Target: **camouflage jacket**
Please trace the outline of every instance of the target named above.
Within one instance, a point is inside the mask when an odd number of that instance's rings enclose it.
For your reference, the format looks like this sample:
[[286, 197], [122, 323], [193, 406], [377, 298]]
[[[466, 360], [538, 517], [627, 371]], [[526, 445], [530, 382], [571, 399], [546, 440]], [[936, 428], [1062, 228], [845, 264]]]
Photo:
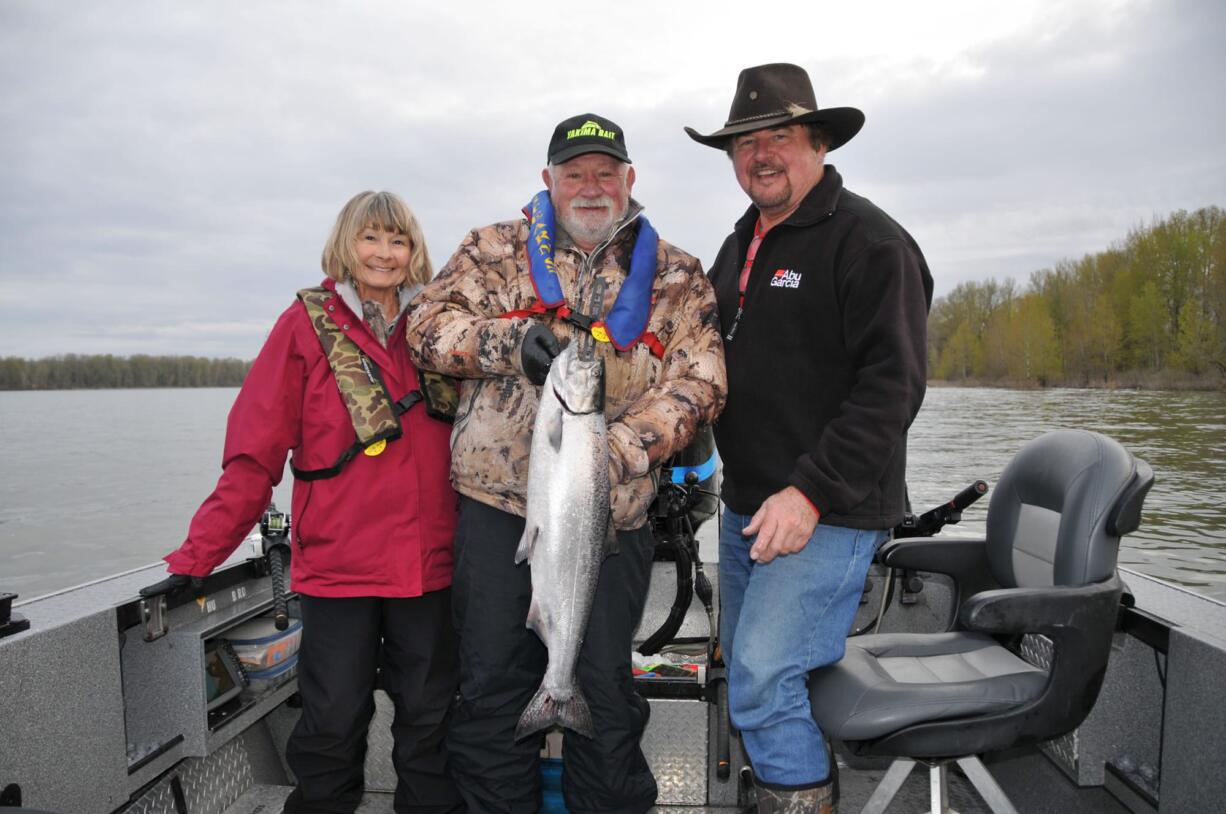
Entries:
[[[452, 481], [458, 493], [519, 516], [525, 515], [529, 451], [539, 392], [522, 374], [520, 344], [534, 318], [500, 316], [532, 305], [536, 299], [527, 259], [528, 222], [523, 218], [472, 230], [435, 279], [414, 299], [406, 333], [411, 354], [420, 366], [464, 379], [452, 440]], [[663, 344], [663, 358], [658, 358], [641, 342], [620, 353], [608, 343], [596, 343], [605, 360], [613, 520], [618, 529], [638, 528], [647, 522], [647, 510], [656, 493], [658, 466], [689, 443], [698, 427], [715, 419], [725, 403], [726, 379], [714, 295], [697, 259], [660, 239], [652, 295], [654, 303], [647, 328]], [[581, 311], [595, 275], [606, 281], [601, 316], [608, 313], [627, 273], [640, 206], [632, 201], [631, 212], [613, 237], [587, 256], [559, 228], [555, 252], [555, 269], [569, 305]], [[559, 338], [577, 338], [580, 328], [547, 316], [545, 322]]]

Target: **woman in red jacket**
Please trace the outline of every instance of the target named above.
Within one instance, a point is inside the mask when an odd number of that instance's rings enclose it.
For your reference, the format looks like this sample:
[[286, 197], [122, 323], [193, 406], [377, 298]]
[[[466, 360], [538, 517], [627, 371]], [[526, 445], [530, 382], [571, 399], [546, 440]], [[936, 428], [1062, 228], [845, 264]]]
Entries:
[[353, 811], [361, 800], [367, 726], [373, 714], [376, 669], [395, 707], [393, 762], [398, 774], [395, 811], [448, 811], [461, 806], [446, 772], [442, 739], [457, 678], [456, 641], [449, 614], [456, 498], [449, 483], [449, 424], [428, 414], [405, 340], [405, 308], [433, 272], [419, 224], [403, 201], [388, 192], [363, 192], [345, 204], [326, 243], [321, 264], [327, 276], [321, 287], [303, 290], [278, 320], [244, 382], [229, 416], [221, 478], [192, 520], [186, 541], [166, 558], [172, 577], [141, 592], [149, 595], [183, 589], [192, 578], [207, 575], [234, 551], [259, 519], [283, 473], [288, 453], [295, 477], [292, 507], [292, 589], [300, 595], [303, 626], [298, 678], [303, 712], [285, 750], [298, 784], [286, 803], [285, 812]]

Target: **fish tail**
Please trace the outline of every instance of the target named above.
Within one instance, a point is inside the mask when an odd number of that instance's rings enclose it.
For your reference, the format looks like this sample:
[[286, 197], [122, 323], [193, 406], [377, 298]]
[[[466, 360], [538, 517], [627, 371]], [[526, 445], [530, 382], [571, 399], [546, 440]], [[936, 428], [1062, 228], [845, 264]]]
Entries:
[[515, 733], [516, 740], [554, 725], [559, 725], [590, 738], [594, 737], [595, 733], [589, 705], [580, 691], [576, 689], [568, 700], [557, 701], [551, 697], [547, 688], [542, 686], [532, 698], [519, 719]]
[[577, 687], [569, 700], [558, 705], [558, 718], [561, 725], [568, 729], [590, 738], [596, 737], [589, 704]]

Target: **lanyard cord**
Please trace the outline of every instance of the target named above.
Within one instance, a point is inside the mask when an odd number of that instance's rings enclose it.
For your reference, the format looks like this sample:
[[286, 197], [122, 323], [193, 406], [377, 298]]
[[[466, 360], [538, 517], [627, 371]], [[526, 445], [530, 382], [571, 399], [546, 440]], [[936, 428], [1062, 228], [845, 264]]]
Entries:
[[754, 235], [747, 250], [746, 260], [740, 273], [738, 283], [738, 307], [731, 326], [724, 340], [730, 343], [734, 338], [744, 312], [745, 294], [751, 269], [759, 247], [766, 233], [762, 228], [760, 216], [754, 227]]

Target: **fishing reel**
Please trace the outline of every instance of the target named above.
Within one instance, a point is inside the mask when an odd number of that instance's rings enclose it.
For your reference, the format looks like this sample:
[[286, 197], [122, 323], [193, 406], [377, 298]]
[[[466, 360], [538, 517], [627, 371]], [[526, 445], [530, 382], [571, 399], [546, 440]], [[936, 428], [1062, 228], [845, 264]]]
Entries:
[[652, 508], [653, 529], [658, 538], [688, 532], [691, 536], [701, 524], [715, 515], [718, 508], [718, 496], [715, 490], [715, 475], [718, 461], [711, 427], [703, 426], [689, 445], [674, 455], [661, 467], [656, 499]]

